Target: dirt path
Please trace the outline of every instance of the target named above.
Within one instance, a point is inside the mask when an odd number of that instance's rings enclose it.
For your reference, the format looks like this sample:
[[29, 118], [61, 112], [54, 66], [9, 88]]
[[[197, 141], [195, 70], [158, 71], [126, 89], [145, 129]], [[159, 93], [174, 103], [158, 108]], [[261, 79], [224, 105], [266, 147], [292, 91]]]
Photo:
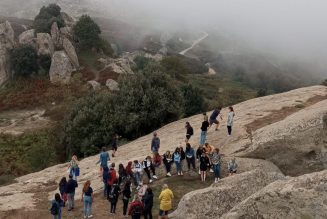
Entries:
[[194, 41], [190, 47], [184, 50], [179, 53], [180, 55], [184, 55], [189, 51], [191, 50], [202, 41], [208, 37], [209, 35], [209, 34], [205, 32], [203, 33], [204, 35], [198, 39]]

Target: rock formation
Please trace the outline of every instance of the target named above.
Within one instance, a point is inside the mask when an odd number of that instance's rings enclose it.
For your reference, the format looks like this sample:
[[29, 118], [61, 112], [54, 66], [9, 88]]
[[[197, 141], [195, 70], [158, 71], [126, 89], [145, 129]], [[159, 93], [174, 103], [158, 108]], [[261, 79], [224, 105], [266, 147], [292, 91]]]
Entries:
[[38, 47], [36, 46], [35, 31], [34, 29], [33, 29], [29, 29], [31, 30], [27, 30], [20, 34], [18, 38], [19, 43], [25, 45], [30, 45], [34, 47], [34, 48]]
[[69, 83], [71, 76], [72, 71], [73, 73], [73, 67], [68, 56], [65, 52], [66, 51], [56, 51], [53, 56], [52, 58], [51, 65], [49, 73], [50, 77], [50, 81], [53, 83], [62, 83], [66, 84]]
[[9, 75], [10, 68], [9, 67], [9, 55], [10, 50], [14, 48], [15, 42], [14, 35], [14, 31], [11, 25], [8, 21], [5, 22], [0, 24], [0, 86], [8, 79]]
[[94, 90], [99, 90], [101, 87], [100, 83], [94, 80], [89, 81], [87, 82], [93, 89]]
[[119, 90], [119, 85], [117, 81], [116, 83], [116, 81], [112, 79], [108, 79], [106, 82], [106, 86], [110, 89], [108, 90], [114, 91]]
[[67, 38], [63, 38], [63, 47], [71, 62], [75, 68], [76, 69], [80, 68], [79, 67], [79, 62], [75, 49], [73, 45]]
[[47, 33], [38, 33], [37, 36], [38, 54], [39, 55], [48, 55], [52, 56], [55, 50], [54, 43], [53, 43], [51, 35]]
[[51, 27], [51, 37], [54, 45], [56, 49], [61, 49], [62, 47], [62, 41], [60, 36], [60, 32], [58, 26], [56, 22], [54, 22]]

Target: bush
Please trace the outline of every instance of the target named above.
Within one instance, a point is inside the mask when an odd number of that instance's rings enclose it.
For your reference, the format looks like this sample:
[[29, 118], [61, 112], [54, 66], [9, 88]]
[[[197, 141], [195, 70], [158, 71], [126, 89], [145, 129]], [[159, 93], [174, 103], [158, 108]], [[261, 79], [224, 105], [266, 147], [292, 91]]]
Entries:
[[183, 96], [184, 102], [185, 116], [189, 116], [206, 111], [205, 107], [205, 103], [201, 90], [197, 88], [192, 86], [191, 84], [187, 84], [182, 86], [181, 89]]
[[74, 34], [79, 42], [79, 46], [83, 49], [87, 49], [98, 48], [99, 44], [101, 31], [99, 26], [94, 22], [90, 16], [86, 15], [82, 15], [78, 22], [76, 24], [73, 28]]
[[51, 64], [51, 59], [50, 55], [46, 55], [42, 54], [38, 57], [38, 64], [41, 68], [47, 72], [50, 70]]
[[58, 5], [54, 4], [51, 4], [46, 7], [44, 5], [40, 10], [39, 14], [35, 17], [33, 26], [34, 26], [36, 33], [50, 33], [51, 31], [51, 27], [54, 22], [57, 22], [58, 27], [60, 28], [64, 26], [65, 26], [65, 22], [61, 17], [60, 11], [61, 13], [61, 9]]
[[134, 59], [135, 65], [136, 63], [136, 69], [137, 67], [136, 71], [139, 70], [143, 70], [151, 61], [151, 59], [149, 58], [147, 58], [143, 56], [136, 56]]
[[14, 72], [14, 76], [16, 77], [21, 76], [25, 77], [29, 76], [34, 73], [37, 73], [38, 71], [37, 53], [35, 49], [31, 46], [27, 45], [23, 45], [13, 50], [11, 56], [11, 68]]
[[184, 63], [183, 64], [179, 58], [174, 56], [169, 56], [171, 57], [166, 57], [162, 59], [161, 64], [164, 69], [164, 72], [168, 74], [173, 78], [183, 81], [185, 80], [185, 75], [189, 73], [188, 69], [187, 68]]
[[267, 95], [267, 89], [264, 89], [262, 88], [258, 90], [257, 93], [257, 97], [262, 97]]

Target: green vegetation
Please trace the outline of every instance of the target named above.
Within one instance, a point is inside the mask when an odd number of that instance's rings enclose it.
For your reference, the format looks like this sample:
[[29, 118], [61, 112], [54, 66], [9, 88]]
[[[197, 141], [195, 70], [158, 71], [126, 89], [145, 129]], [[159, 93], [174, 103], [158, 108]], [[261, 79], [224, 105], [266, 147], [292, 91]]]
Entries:
[[51, 31], [51, 27], [54, 22], [57, 22], [58, 27], [60, 28], [65, 26], [65, 22], [61, 17], [60, 11], [61, 13], [61, 9], [58, 5], [54, 4], [51, 4], [46, 7], [44, 5], [40, 10], [39, 14], [35, 17], [33, 26], [34, 26], [36, 33], [50, 33]]
[[10, 59], [11, 61], [11, 68], [14, 72], [14, 76], [17, 77], [27, 77], [34, 73], [37, 73], [38, 71], [37, 53], [35, 49], [31, 46], [27, 45], [22, 45], [12, 51]]
[[195, 87], [190, 84], [186, 84], [182, 86], [181, 89], [183, 96], [184, 103], [185, 117], [190, 116], [206, 111], [205, 102], [202, 92], [199, 88]]
[[46, 55], [43, 54], [39, 55], [38, 60], [38, 64], [42, 70], [43, 70], [48, 73], [50, 69], [51, 65], [51, 59], [50, 55]]

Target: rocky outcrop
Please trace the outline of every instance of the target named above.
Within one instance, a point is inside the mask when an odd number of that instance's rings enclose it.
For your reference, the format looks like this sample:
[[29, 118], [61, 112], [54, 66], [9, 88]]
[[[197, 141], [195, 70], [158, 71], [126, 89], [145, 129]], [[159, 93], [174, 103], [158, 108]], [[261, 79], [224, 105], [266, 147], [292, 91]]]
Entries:
[[51, 35], [47, 33], [39, 33], [38, 32], [37, 37], [38, 55], [48, 55], [52, 56], [55, 50]]
[[60, 32], [61, 38], [66, 38], [70, 40], [73, 40], [72, 27], [65, 26], [65, 27], [60, 28]]
[[134, 74], [133, 70], [132, 70], [136, 65], [134, 61], [134, 57], [133, 55], [129, 53], [124, 53], [121, 58], [114, 59], [112, 58], [100, 58], [98, 61], [102, 68], [106, 69], [109, 68], [113, 71], [118, 74]]
[[60, 32], [58, 26], [56, 22], [54, 22], [51, 27], [51, 37], [54, 45], [56, 49], [61, 49], [62, 47], [62, 43], [60, 35]]
[[56, 51], [53, 56], [52, 58], [51, 65], [49, 73], [50, 77], [50, 81], [53, 83], [61, 83], [66, 84], [70, 82], [71, 75], [73, 71], [73, 67], [68, 56], [65, 52], [66, 51]]
[[70, 16], [66, 13], [65, 12], [61, 12], [61, 17], [64, 21], [66, 26], [71, 27], [75, 24], [75, 22], [74, 18]]
[[100, 90], [101, 88], [101, 84], [98, 82], [94, 80], [89, 81], [87, 83], [91, 86], [93, 90]]
[[31, 30], [27, 30], [20, 34], [18, 38], [19, 43], [25, 45], [30, 45], [34, 47], [35, 48], [36, 48], [36, 44], [35, 31], [34, 29], [29, 29]]
[[259, 218], [265, 219], [274, 218], [327, 218], [327, 169], [325, 171], [309, 174], [294, 178], [291, 178], [287, 180], [280, 180], [272, 183], [237, 205], [222, 217], [224, 219], [235, 219], [242, 218], [246, 219]]
[[106, 82], [106, 86], [110, 89], [108, 90], [115, 91], [119, 90], [119, 85], [117, 81], [116, 83], [116, 81], [112, 79], [108, 79]]
[[8, 21], [5, 22], [0, 24], [0, 85], [1, 85], [8, 79], [9, 75], [10, 68], [9, 67], [9, 55], [10, 50], [14, 48], [15, 43], [14, 38], [14, 31], [11, 25]]
[[79, 68], [79, 62], [78, 57], [76, 53], [75, 49], [73, 45], [67, 38], [63, 38], [63, 47], [70, 60], [76, 70], [77, 69]]
[[194, 191], [187, 194], [182, 198], [178, 206], [178, 209], [170, 215], [170, 218], [177, 219], [182, 219], [186, 218], [191, 219], [199, 219], [220, 218], [225, 213], [226, 213], [236, 205], [272, 182], [285, 178], [280, 172], [272, 172], [257, 168], [251, 171], [246, 172], [230, 177], [225, 178], [210, 187], [203, 189]]

